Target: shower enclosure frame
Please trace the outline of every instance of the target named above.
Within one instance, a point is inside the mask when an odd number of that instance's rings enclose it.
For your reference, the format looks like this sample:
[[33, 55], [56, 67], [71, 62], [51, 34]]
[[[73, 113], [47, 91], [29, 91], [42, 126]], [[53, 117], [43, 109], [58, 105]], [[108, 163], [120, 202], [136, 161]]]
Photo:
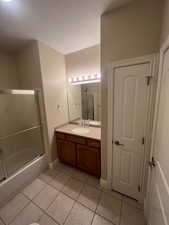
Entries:
[[28, 162], [26, 163], [13, 174], [12, 175], [8, 175], [7, 168], [5, 164], [5, 160], [3, 156], [3, 152], [2, 150], [1, 157], [1, 164], [2, 170], [4, 174], [4, 179], [3, 177], [1, 181], [0, 179], [0, 183], [4, 182], [6, 180], [12, 176], [24, 167], [25, 167], [30, 164], [35, 160], [44, 155], [45, 155], [46, 151], [47, 135], [46, 137], [45, 124], [44, 119], [42, 115], [43, 115], [43, 109], [42, 98], [40, 89], [25, 90], [19, 89], [0, 89], [0, 96], [1, 94], [8, 95], [31, 95], [35, 96], [37, 108], [37, 112], [39, 123], [39, 125], [35, 126], [33, 126], [29, 128], [14, 132], [14, 133], [3, 136], [0, 136], [0, 141], [4, 140], [8, 138], [12, 137], [29, 132], [29, 131], [34, 130], [39, 128], [42, 142], [43, 149], [42, 153], [37, 156]]

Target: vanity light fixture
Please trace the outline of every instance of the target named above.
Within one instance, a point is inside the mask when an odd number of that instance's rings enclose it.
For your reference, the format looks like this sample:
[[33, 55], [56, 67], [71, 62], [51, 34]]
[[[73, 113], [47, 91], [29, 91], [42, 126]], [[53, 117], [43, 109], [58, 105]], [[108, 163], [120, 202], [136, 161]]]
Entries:
[[100, 82], [101, 80], [101, 74], [99, 73], [95, 74], [82, 76], [76, 76], [68, 78], [68, 82], [73, 85], [83, 84], [92, 83]]
[[0, 1], [8, 3], [14, 1], [12, 0], [2, 0]]

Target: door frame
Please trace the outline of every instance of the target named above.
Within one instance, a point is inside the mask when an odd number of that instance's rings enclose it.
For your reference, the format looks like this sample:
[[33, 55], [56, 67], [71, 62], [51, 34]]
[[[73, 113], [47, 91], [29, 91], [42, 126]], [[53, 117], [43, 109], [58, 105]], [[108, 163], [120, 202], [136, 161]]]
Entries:
[[[147, 75], [152, 77], [152, 81], [150, 86], [149, 99], [149, 105], [147, 119], [146, 137], [147, 141], [145, 146], [146, 152], [144, 159], [144, 165], [142, 177], [141, 181], [142, 183], [142, 192], [144, 196], [146, 192], [147, 175], [146, 171], [147, 165], [147, 160], [149, 160], [151, 141], [151, 131], [153, 123], [153, 115], [154, 109], [153, 104], [155, 101], [155, 95], [157, 79], [158, 71], [158, 54], [153, 54], [151, 55], [147, 55], [139, 57], [133, 58], [117, 61], [115, 61], [107, 66], [108, 84], [108, 110], [107, 114], [108, 118], [107, 135], [107, 144], [108, 142], [107, 151], [107, 188], [111, 189], [113, 185], [112, 186], [113, 166], [113, 147], [112, 143], [113, 131], [114, 124], [113, 123], [114, 114], [113, 116], [114, 94], [114, 81], [115, 69], [117, 68], [124, 67], [141, 64], [149, 63], [150, 65], [150, 74]], [[144, 199], [142, 198], [139, 200], [141, 201]]]
[[[160, 101], [161, 89], [163, 74], [163, 69], [164, 57], [166, 52], [169, 48], [169, 36], [164, 43], [162, 45], [160, 49], [159, 62], [159, 66], [158, 77], [156, 95], [155, 108], [153, 124], [152, 134], [152, 138], [150, 154], [150, 159], [152, 158], [155, 152], [155, 147], [157, 131], [158, 120], [159, 110]], [[147, 190], [147, 194], [145, 200], [144, 208], [145, 216], [148, 222], [149, 212], [149, 203], [150, 199], [151, 183], [151, 171], [149, 168], [148, 173]]]

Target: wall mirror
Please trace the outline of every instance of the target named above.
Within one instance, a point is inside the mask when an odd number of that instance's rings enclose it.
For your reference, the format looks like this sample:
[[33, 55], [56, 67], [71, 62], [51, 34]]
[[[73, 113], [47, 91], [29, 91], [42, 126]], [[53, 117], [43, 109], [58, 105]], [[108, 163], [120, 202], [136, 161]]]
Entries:
[[89, 125], [100, 126], [101, 124], [101, 84], [99, 79], [98, 81], [94, 82], [77, 82], [76, 84], [69, 82], [68, 87], [68, 98], [69, 114], [69, 118], [70, 122], [78, 123], [82, 120], [89, 120]]

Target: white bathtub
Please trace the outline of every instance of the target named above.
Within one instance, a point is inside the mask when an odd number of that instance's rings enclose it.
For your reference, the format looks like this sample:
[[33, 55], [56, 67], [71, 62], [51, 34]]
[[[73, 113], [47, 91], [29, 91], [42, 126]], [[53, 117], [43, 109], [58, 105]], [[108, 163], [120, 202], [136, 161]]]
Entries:
[[47, 162], [45, 155], [42, 156], [34, 160], [23, 168], [21, 169], [13, 175], [0, 184], [0, 207], [1, 207], [9, 200], [20, 191], [28, 184], [32, 182], [33, 180], [34, 179], [39, 176], [40, 173], [47, 168], [48, 165]]

